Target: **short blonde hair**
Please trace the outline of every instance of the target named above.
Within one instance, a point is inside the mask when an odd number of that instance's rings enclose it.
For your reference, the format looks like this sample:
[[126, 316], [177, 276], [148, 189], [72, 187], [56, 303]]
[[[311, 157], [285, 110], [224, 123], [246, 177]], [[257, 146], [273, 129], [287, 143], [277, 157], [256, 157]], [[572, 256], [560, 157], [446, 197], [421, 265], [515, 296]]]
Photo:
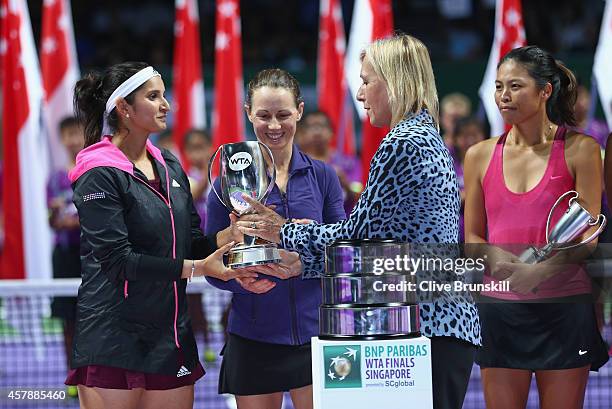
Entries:
[[427, 109], [439, 128], [438, 96], [432, 66], [427, 48], [421, 41], [407, 34], [399, 34], [392, 37], [378, 40], [367, 46], [361, 56], [362, 61], [366, 57], [376, 73], [386, 83], [392, 115], [391, 125], [394, 126], [410, 114], [418, 112], [423, 109]]
[[472, 107], [471, 102], [467, 96], [459, 92], [454, 92], [449, 94], [448, 94], [443, 97], [440, 104], [442, 112], [446, 111], [452, 106], [462, 111], [462, 116], [469, 116], [471, 112]]

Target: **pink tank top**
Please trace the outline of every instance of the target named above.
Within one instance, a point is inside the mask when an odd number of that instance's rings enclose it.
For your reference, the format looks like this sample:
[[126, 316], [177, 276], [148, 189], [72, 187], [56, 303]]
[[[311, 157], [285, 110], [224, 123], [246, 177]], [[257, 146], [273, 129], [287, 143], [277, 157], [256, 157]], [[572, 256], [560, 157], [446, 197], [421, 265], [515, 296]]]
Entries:
[[[524, 193], [514, 193], [507, 188], [503, 172], [503, 149], [506, 141], [507, 133], [500, 137], [493, 154], [482, 183], [487, 221], [487, 241], [492, 244], [496, 244], [518, 255], [529, 245], [543, 246], [546, 242], [546, 222], [552, 206], [563, 193], [575, 189], [575, 181], [568, 169], [565, 159], [565, 142], [566, 128], [559, 127], [555, 136], [544, 175], [534, 188]], [[482, 295], [509, 300], [528, 300], [569, 296], [591, 292], [591, 281], [585, 270], [578, 266], [571, 266], [539, 284], [537, 293], [525, 295], [514, 292], [497, 291], [483, 292]], [[551, 229], [568, 208], [568, 199], [558, 205], [553, 214], [551, 221]], [[496, 281], [488, 275], [485, 275], [483, 282], [488, 283]], [[503, 246], [509, 244], [516, 244], [516, 246]]]

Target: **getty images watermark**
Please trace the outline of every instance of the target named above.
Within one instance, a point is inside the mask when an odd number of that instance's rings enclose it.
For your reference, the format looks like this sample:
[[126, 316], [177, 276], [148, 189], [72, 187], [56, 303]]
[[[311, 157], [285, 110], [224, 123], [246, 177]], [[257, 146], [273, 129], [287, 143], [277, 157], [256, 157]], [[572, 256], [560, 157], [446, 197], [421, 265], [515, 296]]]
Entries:
[[[398, 255], [394, 258], [374, 258], [373, 263], [373, 273], [378, 276], [388, 273], [396, 273], [415, 275], [418, 271], [430, 273], [433, 277], [435, 272], [446, 273], [453, 273], [458, 276], [463, 277], [467, 272], [484, 271], [485, 267], [485, 258], [465, 258], [413, 257]], [[405, 280], [387, 283], [381, 280], [373, 282], [373, 291], [382, 292], [412, 292], [416, 291], [427, 292], [500, 292], [510, 291], [509, 281], [495, 281], [484, 283], [465, 282], [463, 279], [459, 279], [441, 282], [433, 279], [426, 279], [416, 282]]]

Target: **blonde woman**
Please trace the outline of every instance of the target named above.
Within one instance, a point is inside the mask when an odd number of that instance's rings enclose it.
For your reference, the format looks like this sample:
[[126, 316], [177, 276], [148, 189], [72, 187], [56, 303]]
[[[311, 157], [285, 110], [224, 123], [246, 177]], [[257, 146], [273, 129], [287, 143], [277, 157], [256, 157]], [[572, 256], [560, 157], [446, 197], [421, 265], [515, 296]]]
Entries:
[[[377, 238], [392, 238], [415, 244], [457, 243], [459, 208], [460, 202], [457, 182], [451, 158], [438, 132], [438, 98], [428, 50], [421, 41], [408, 35], [398, 35], [391, 38], [376, 41], [368, 46], [362, 54], [361, 76], [363, 83], [356, 96], [363, 104], [372, 125], [379, 127], [390, 126], [391, 130], [382, 141], [372, 160], [366, 187], [348, 219], [334, 224], [305, 224], [290, 223], [276, 213], [252, 201], [259, 214], [242, 217], [237, 226], [246, 234], [253, 235], [282, 244], [284, 248], [296, 251], [307, 257], [319, 259], [322, 264], [325, 247], [338, 239]], [[461, 408], [472, 368], [475, 347], [480, 344], [480, 329], [476, 308], [467, 294], [458, 299], [445, 295], [421, 304], [421, 332], [432, 339], [433, 393], [435, 408]], [[308, 277], [318, 270], [305, 269]]]

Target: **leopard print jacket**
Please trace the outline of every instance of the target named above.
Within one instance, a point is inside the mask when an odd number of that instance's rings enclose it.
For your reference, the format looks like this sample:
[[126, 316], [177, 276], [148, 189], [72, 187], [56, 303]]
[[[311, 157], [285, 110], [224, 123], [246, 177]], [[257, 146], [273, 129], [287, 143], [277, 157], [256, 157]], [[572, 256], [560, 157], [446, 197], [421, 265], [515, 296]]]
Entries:
[[[420, 246], [441, 243], [451, 244], [458, 242], [458, 222], [460, 202], [457, 181], [450, 155], [445, 147], [432, 117], [424, 110], [400, 122], [385, 136], [370, 163], [370, 171], [365, 189], [348, 219], [334, 224], [305, 224], [286, 223], [281, 230], [281, 243], [284, 248], [299, 252], [305, 261], [304, 278], [316, 278], [324, 268], [324, 256], [326, 246], [339, 239], [374, 238], [392, 238]], [[442, 292], [420, 303], [421, 333], [426, 336], [449, 336], [461, 339], [476, 345], [481, 344], [480, 325], [477, 311], [469, 292]], [[448, 276], [438, 277], [436, 281], [450, 280]], [[461, 278], [451, 272], [453, 280]]]

